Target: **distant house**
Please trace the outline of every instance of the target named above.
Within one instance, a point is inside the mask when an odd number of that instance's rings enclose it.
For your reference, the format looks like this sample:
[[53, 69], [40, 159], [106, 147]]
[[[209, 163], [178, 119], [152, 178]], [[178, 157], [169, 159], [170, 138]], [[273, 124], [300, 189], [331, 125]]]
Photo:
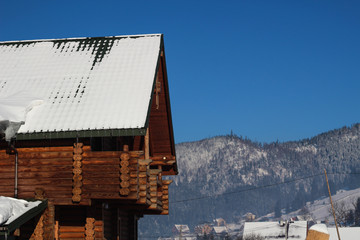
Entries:
[[167, 215], [169, 211], [169, 185], [171, 181], [163, 178], [164, 175], [177, 175], [177, 169], [163, 36], [162, 34], [143, 35], [0, 42], [0, 195], [25, 199], [47, 199], [47, 209], [25, 223], [21, 221], [11, 229], [20, 229], [17, 233], [1, 225], [0, 231], [5, 228], [11, 236], [20, 232], [19, 239], [137, 239], [137, 225], [140, 218], [147, 214]]
[[188, 225], [175, 224], [173, 228], [173, 234], [175, 235], [190, 234], [190, 227], [189, 229]]
[[226, 225], [228, 233], [231, 236], [238, 236], [242, 235], [243, 225], [231, 223]]
[[287, 229], [287, 224], [282, 223], [278, 222], [245, 222], [243, 236], [251, 235], [256, 234], [254, 235], [259, 235], [264, 237], [268, 240], [273, 240], [286, 239], [286, 234], [288, 235], [287, 239], [291, 239], [304, 240], [306, 239], [307, 229], [307, 221], [296, 221], [298, 222], [293, 222], [288, 225], [288, 232]]
[[226, 221], [222, 218], [218, 218], [214, 220], [216, 226], [226, 226]]
[[250, 222], [254, 221], [256, 216], [253, 214], [249, 212], [243, 215], [243, 220], [244, 218], [246, 222]]
[[196, 234], [201, 236], [210, 234], [212, 231], [212, 224], [206, 223], [198, 225], [195, 228], [195, 232]]
[[228, 233], [228, 231], [226, 227], [224, 226], [214, 226], [213, 229], [214, 234], [217, 235], [224, 235]]

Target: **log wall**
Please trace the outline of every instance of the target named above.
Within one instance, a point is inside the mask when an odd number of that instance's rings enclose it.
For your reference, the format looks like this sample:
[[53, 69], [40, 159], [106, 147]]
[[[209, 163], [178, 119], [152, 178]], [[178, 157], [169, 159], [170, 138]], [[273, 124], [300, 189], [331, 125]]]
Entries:
[[[167, 201], [163, 198], [162, 169], [151, 169], [150, 166], [153, 160], [144, 158], [143, 152], [139, 151], [128, 151], [128, 147], [122, 151], [92, 152], [90, 146], [85, 146], [79, 143], [71, 147], [18, 148], [18, 197], [23, 199], [34, 198], [35, 190], [40, 188], [45, 192], [45, 196], [52, 205], [91, 205], [91, 201], [96, 199], [109, 200], [124, 200], [133, 201], [133, 204], [143, 204], [152, 210], [162, 211], [163, 201]], [[15, 181], [15, 155], [9, 155], [4, 150], [0, 150], [0, 194], [4, 196], [14, 197]]]
[[[160, 164], [156, 170], [151, 164], [153, 160], [144, 158], [143, 151], [130, 151], [125, 146], [124, 151], [117, 151], [97, 152], [91, 151], [91, 147], [77, 142], [74, 146], [58, 147], [18, 148], [18, 198], [48, 198], [49, 207], [41, 216], [33, 219], [21, 227], [20, 239], [64, 239], [68, 240], [83, 239], [118, 239], [136, 239], [137, 231], [137, 219], [144, 214], [168, 214], [168, 186], [170, 182], [162, 179], [162, 172]], [[5, 150], [0, 150], [0, 195], [14, 197], [15, 155], [8, 155]], [[112, 206], [110, 210], [102, 207], [108, 203]]]

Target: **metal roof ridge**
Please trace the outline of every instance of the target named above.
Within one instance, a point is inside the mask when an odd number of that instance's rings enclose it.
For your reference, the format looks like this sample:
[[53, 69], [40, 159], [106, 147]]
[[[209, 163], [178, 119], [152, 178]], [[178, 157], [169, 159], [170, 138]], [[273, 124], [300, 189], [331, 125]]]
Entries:
[[42, 39], [22, 40], [16, 40], [4, 41], [0, 41], [0, 45], [2, 43], [19, 43], [38, 42], [44, 42], [59, 41], [63, 41], [82, 40], [90, 39], [103, 38], [130, 38], [147, 37], [160, 36], [160, 37], [164, 34], [160, 33], [154, 33], [152, 34], [143, 34], [123, 35], [106, 36], [88, 37], [82, 37], [64, 38], [46, 39]]

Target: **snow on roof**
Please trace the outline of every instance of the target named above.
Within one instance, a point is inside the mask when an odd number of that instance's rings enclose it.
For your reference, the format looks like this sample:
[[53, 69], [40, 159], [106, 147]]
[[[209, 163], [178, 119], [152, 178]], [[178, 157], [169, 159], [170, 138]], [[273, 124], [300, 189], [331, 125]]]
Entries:
[[[285, 239], [286, 227], [279, 224], [279, 222], [245, 222], [243, 236], [255, 234], [256, 235], [260, 235], [264, 237], [269, 240], [281, 239], [281, 238]], [[307, 221], [295, 221], [297, 222], [290, 223], [288, 237], [288, 239], [292, 239], [305, 240], [307, 231]]]
[[9, 224], [26, 212], [33, 208], [37, 206], [41, 203], [41, 201], [29, 202], [24, 200], [11, 198], [9, 197], [0, 196], [0, 225], [7, 224]]
[[[341, 240], [342, 239], [351, 240], [355, 240], [359, 239], [360, 233], [360, 227], [345, 227], [343, 228], [339, 228], [339, 232]], [[338, 238], [336, 228], [328, 228], [328, 233], [329, 231], [330, 236], [329, 240], [338, 240]]]
[[176, 227], [177, 231], [185, 233], [188, 232], [190, 232], [190, 230], [188, 226], [189, 225], [185, 225], [175, 224], [175, 229]]
[[[112, 37], [46, 40], [11, 42], [0, 42], [0, 98], [9, 99], [16, 94], [31, 95], [33, 99], [42, 100], [42, 104], [27, 112], [26, 118], [17, 133], [32, 133], [115, 129], [134, 129], [145, 128], [161, 45], [161, 34], [153, 35], [121, 36]], [[28, 108], [28, 104], [17, 99], [16, 103], [23, 103], [23, 109], [12, 108], [12, 115], [23, 115], [24, 109]], [[4, 109], [9, 110], [1, 101], [0, 106], [0, 121], [14, 121], [1, 114]]]
[[214, 226], [213, 228], [215, 233], [217, 234], [226, 233], [227, 232], [227, 228], [224, 226]]
[[312, 226], [311, 226], [309, 230], [313, 230], [319, 232], [327, 234], [329, 234], [327, 227], [325, 224], [316, 224]]

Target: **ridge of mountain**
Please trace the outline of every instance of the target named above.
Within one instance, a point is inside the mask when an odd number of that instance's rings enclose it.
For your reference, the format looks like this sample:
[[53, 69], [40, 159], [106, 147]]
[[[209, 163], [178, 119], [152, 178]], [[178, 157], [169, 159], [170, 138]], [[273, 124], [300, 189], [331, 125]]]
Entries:
[[345, 127], [320, 134], [309, 139], [281, 143], [277, 142], [260, 144], [234, 135], [220, 136], [204, 139], [199, 141], [176, 144], [176, 150], [179, 175], [171, 178], [175, 181], [170, 188], [170, 214], [167, 218], [155, 217], [148, 217], [140, 221], [140, 233], [148, 233], [146, 221], [156, 222], [159, 229], [152, 228], [151, 232], [165, 232], [171, 230], [171, 224], [179, 223], [194, 226], [202, 221], [210, 221], [218, 216], [230, 221], [236, 221], [247, 212], [252, 212], [258, 215], [262, 215], [272, 210], [277, 203], [283, 207], [297, 209], [302, 207], [307, 201], [316, 199], [325, 193], [323, 172], [324, 168], [328, 171], [332, 192], [342, 188], [352, 189], [360, 187], [360, 168], [360, 124], [354, 124], [350, 127]]

